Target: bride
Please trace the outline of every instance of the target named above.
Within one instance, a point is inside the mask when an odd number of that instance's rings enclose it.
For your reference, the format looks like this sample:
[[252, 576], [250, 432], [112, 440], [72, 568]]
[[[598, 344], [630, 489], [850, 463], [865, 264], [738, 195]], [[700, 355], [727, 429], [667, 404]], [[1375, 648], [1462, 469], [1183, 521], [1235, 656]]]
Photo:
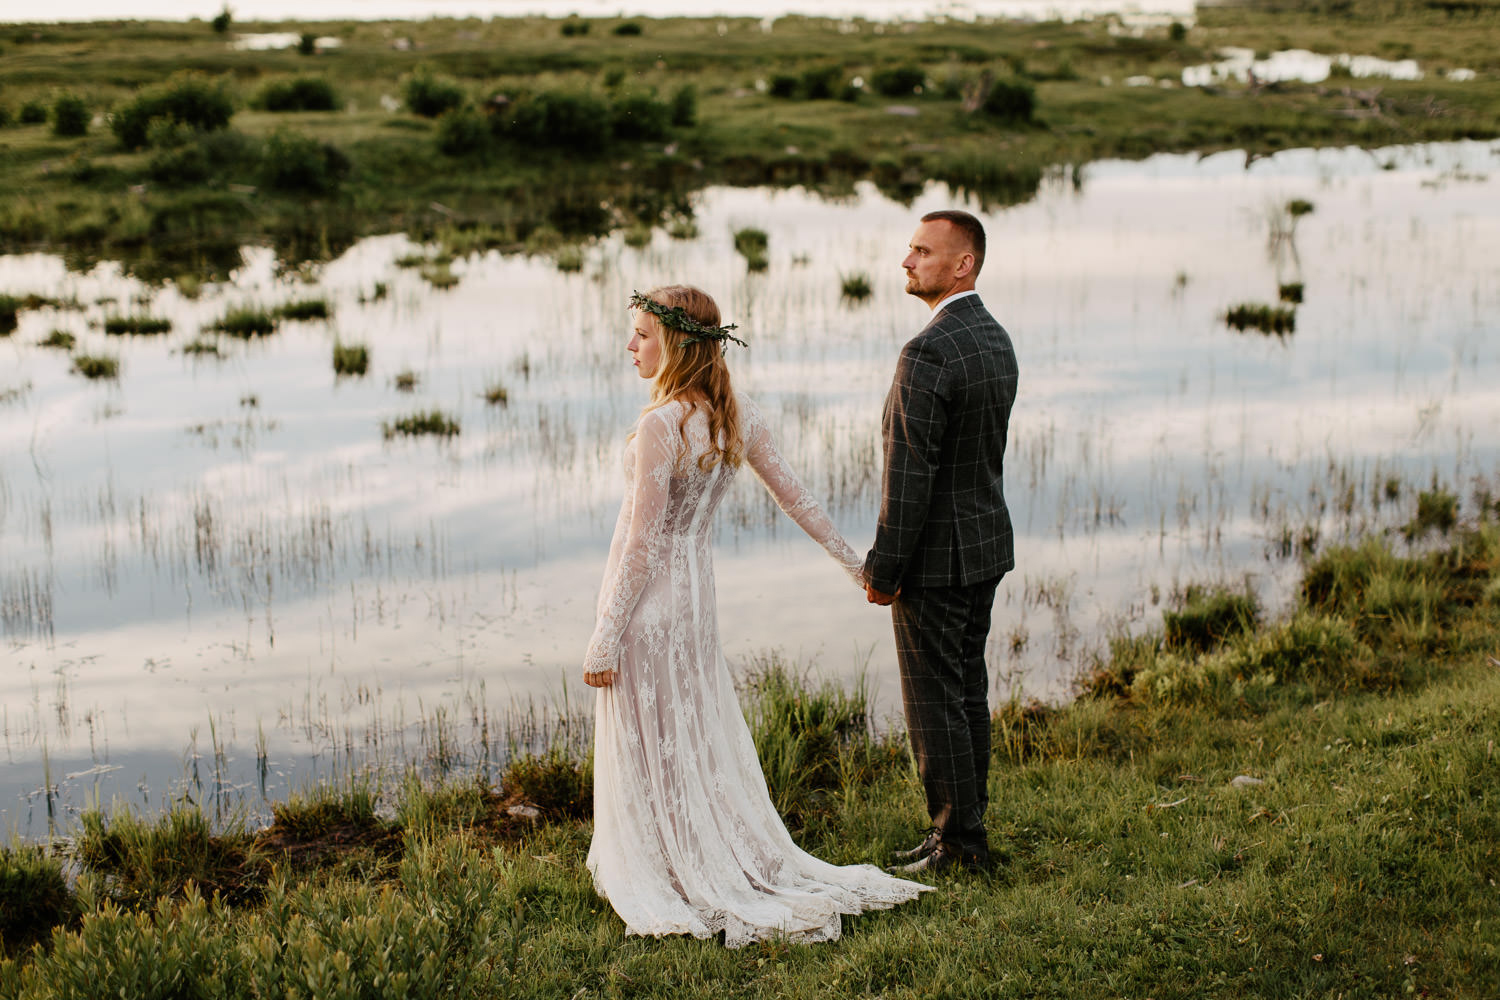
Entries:
[[774, 807], [720, 646], [709, 525], [740, 464], [747, 462], [784, 511], [863, 587], [858, 558], [776, 450], [766, 423], [753, 402], [733, 392], [724, 358], [725, 340], [736, 342], [711, 296], [691, 286], [668, 286], [632, 296], [633, 328], [628, 347], [641, 378], [651, 380], [651, 398], [625, 448], [626, 492], [612, 542], [584, 670], [585, 681], [596, 688], [594, 834], [587, 861], [597, 887], [634, 935], [722, 935], [730, 948], [769, 938], [817, 941], [839, 938], [842, 915], [893, 906], [930, 889], [864, 865], [840, 867], [823, 862], [796, 847]]

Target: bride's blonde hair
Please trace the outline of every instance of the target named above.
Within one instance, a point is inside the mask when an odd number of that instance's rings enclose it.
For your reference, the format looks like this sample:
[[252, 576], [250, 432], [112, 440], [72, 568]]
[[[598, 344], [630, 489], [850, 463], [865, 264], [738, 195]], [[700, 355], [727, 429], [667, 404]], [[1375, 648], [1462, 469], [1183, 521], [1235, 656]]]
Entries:
[[[648, 312], [648, 317], [661, 339], [661, 360], [659, 369], [652, 382], [652, 397], [643, 414], [676, 400], [687, 403], [680, 429], [686, 442], [685, 420], [701, 405], [706, 407], [709, 424], [710, 449], [699, 458], [700, 469], [707, 471], [722, 460], [731, 468], [740, 466], [745, 455], [739, 411], [724, 355], [725, 341], [706, 338], [690, 339], [690, 335], [666, 326], [659, 317]], [[681, 308], [690, 319], [705, 327], [721, 326], [721, 314], [713, 298], [699, 288], [685, 285], [670, 285], [653, 288], [644, 297], [668, 308]]]

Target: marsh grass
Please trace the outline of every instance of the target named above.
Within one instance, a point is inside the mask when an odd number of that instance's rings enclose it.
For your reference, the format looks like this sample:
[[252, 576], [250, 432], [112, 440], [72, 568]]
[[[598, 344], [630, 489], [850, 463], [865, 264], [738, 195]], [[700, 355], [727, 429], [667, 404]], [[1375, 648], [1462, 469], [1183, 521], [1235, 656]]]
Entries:
[[104, 332], [109, 335], [120, 336], [124, 335], [137, 336], [166, 334], [172, 330], [171, 319], [146, 315], [113, 315], [104, 317], [103, 324]]
[[297, 321], [318, 320], [325, 320], [331, 317], [331, 311], [327, 300], [322, 298], [317, 299], [297, 300], [285, 303], [276, 307], [274, 314], [277, 318]]
[[194, 806], [176, 807], [152, 823], [123, 810], [109, 817], [95, 810], [81, 816], [81, 830], [74, 844], [74, 854], [84, 869], [105, 879], [97, 888], [100, 895], [128, 908], [151, 908], [161, 899], [181, 897], [190, 884], [205, 892], [219, 895], [228, 903], [243, 903], [258, 898], [270, 874], [270, 866], [264, 855], [254, 847], [253, 838], [240, 827], [214, 832], [207, 817]]
[[114, 379], [118, 377], [120, 363], [118, 358], [102, 355], [79, 354], [72, 357], [72, 371], [77, 373], [91, 380], [108, 379]]
[[408, 368], [397, 373], [392, 380], [393, 387], [398, 391], [408, 393], [413, 392], [419, 383], [421, 378], [415, 372]]
[[1295, 332], [1295, 309], [1256, 303], [1242, 303], [1230, 307], [1223, 316], [1223, 321], [1231, 328], [1241, 331], [1252, 329], [1268, 334], [1281, 336]]
[[453, 272], [450, 261], [443, 260], [433, 263], [427, 263], [420, 266], [420, 273], [423, 279], [436, 289], [446, 289], [456, 286], [461, 280], [459, 276]]
[[757, 228], [747, 227], [735, 231], [733, 235], [734, 249], [746, 260], [748, 269], [752, 272], [765, 271], [768, 266], [768, 253], [769, 237], [765, 231]]
[[68, 331], [60, 329], [52, 329], [47, 337], [38, 342], [38, 346], [66, 350], [71, 350], [76, 344], [76, 336]]
[[461, 429], [458, 421], [437, 409], [399, 417], [391, 421], [381, 422], [384, 438], [389, 439], [399, 436], [434, 436], [449, 438], [458, 435]]
[[335, 374], [339, 376], [362, 376], [367, 373], [369, 365], [369, 348], [362, 344], [345, 344], [335, 342], [332, 351], [332, 363]]
[[487, 386], [480, 396], [491, 406], [499, 406], [503, 407], [508, 405], [510, 396], [509, 390], [503, 383], [496, 381]]
[[1301, 304], [1304, 299], [1304, 284], [1300, 282], [1280, 284], [1278, 293], [1280, 302], [1295, 305]]
[[38, 845], [17, 844], [10, 846], [0, 846], [0, 959], [22, 955], [33, 945], [46, 941], [55, 927], [65, 927], [75, 923], [80, 913], [78, 903], [65, 877], [61, 860]]
[[0, 295], [0, 336], [8, 336], [16, 330], [19, 322], [18, 315], [22, 308], [22, 300], [14, 296], [8, 295]]
[[276, 331], [278, 324], [278, 318], [274, 312], [252, 306], [243, 306], [230, 309], [212, 325], [212, 329], [240, 339], [249, 339], [268, 336]]
[[182, 346], [179, 350], [182, 354], [193, 357], [221, 357], [221, 350], [217, 341], [208, 338], [198, 337]]
[[872, 293], [872, 285], [869, 275], [864, 272], [855, 272], [848, 275], [841, 276], [840, 281], [842, 298], [851, 302], [862, 302], [868, 299]]

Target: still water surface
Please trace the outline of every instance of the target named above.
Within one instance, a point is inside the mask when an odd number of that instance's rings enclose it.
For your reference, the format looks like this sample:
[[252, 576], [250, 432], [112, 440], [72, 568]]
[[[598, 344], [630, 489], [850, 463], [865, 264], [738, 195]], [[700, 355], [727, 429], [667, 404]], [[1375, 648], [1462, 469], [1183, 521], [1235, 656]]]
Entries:
[[[877, 506], [879, 413], [898, 347], [926, 321], [925, 307], [903, 294], [899, 262], [918, 214], [959, 200], [935, 184], [904, 205], [867, 186], [834, 201], [800, 190], [710, 188], [696, 199], [698, 238], [627, 247], [619, 234], [586, 247], [582, 272], [562, 273], [549, 257], [490, 254], [455, 261], [458, 285], [439, 291], [397, 260], [422, 250], [400, 235], [368, 239], [314, 272], [288, 273], [256, 247], [231, 279], [188, 299], [173, 286], [147, 287], [107, 264], [79, 274], [51, 255], [0, 256], [0, 292], [75, 298], [82, 308], [27, 310], [0, 355], [0, 830], [45, 832], [48, 782], [59, 821], [94, 799], [156, 808], [180, 791], [256, 808], [308, 780], [375, 758], [388, 764], [474, 752], [487, 721], [491, 759], [506, 752], [500, 716], [519, 707], [585, 702], [577, 676], [621, 490], [620, 447], [646, 395], [625, 350], [630, 290], [685, 279], [712, 291], [752, 346], [730, 357], [739, 386], [760, 400], [788, 455], [858, 548], [870, 544]], [[1500, 143], [1460, 143], [1379, 150], [1292, 151], [1250, 163], [1240, 153], [1095, 163], [1049, 182], [1030, 204], [983, 211], [992, 245], [979, 290], [1015, 340], [1023, 373], [1006, 463], [1019, 566], [1000, 588], [991, 653], [997, 699], [1017, 691], [1055, 699], [1111, 631], [1152, 627], [1171, 592], [1194, 580], [1247, 581], [1275, 609], [1297, 577], [1296, 549], [1409, 518], [1416, 491], [1436, 479], [1464, 492], [1500, 472], [1500, 202], [1494, 190]], [[721, 633], [736, 662], [773, 647], [836, 678], [865, 673], [884, 713], [897, 710], [889, 623], [744, 475], [719, 516], [717, 562]], [[262, 341], [221, 340], [219, 359], [180, 350], [233, 306], [325, 297], [332, 319], [289, 323]], [[1228, 330], [1220, 316], [1234, 302], [1276, 302], [1280, 284], [1305, 285], [1294, 334], [1280, 338]], [[120, 357], [119, 380], [92, 383], [70, 372], [67, 354], [36, 345], [54, 328], [75, 334], [79, 351]], [[437, 407], [462, 423], [456, 439], [384, 439], [381, 423]], [[110, 338], [98, 326], [107, 315], [140, 311], [172, 320], [171, 333]], [[749, 274], [731, 234], [748, 225], [770, 234], [770, 269]], [[371, 366], [364, 378], [334, 376], [334, 342], [367, 344]], [[840, 297], [841, 276], [866, 272], [875, 291], [861, 304]], [[1315, 205], [1292, 229], [1283, 206], [1296, 197]], [[1400, 499], [1381, 503], [1388, 479], [1400, 483]], [[482, 398], [495, 385], [507, 389], [505, 406]]]

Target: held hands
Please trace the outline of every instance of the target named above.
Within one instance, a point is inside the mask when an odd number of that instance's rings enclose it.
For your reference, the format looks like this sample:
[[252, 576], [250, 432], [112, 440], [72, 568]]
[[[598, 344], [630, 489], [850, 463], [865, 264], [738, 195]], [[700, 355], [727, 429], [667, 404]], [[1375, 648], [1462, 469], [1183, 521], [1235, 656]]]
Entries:
[[890, 606], [900, 595], [899, 588], [895, 594], [887, 594], [876, 589], [867, 583], [865, 587], [867, 602], [873, 604], [881, 606]]
[[586, 684], [590, 686], [600, 688], [612, 686], [618, 678], [618, 670], [609, 670], [597, 673], [584, 672], [583, 677]]

